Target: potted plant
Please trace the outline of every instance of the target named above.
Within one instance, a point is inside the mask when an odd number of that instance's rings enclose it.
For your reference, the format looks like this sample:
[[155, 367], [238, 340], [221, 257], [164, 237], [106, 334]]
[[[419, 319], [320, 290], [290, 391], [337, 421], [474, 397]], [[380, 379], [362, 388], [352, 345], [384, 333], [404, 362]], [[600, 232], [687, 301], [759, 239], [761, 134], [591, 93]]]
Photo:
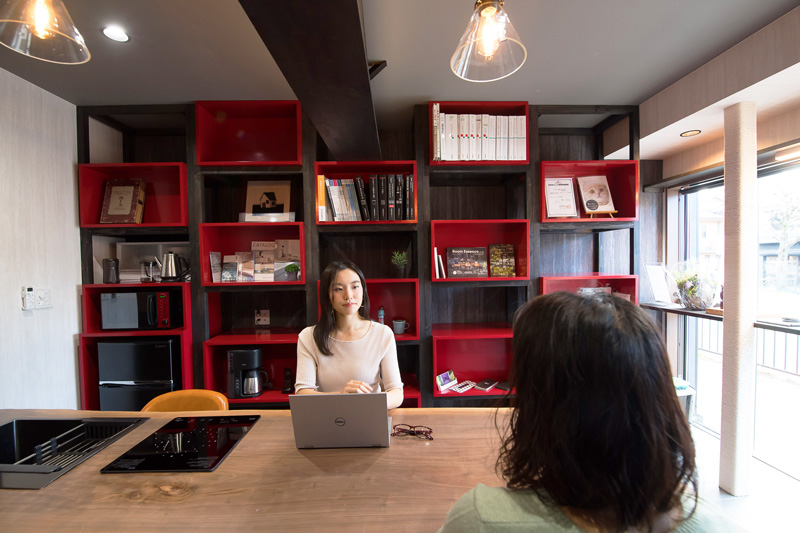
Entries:
[[292, 281], [297, 281], [300, 269], [298, 265], [294, 263], [290, 263], [285, 267], [285, 271], [289, 280]]
[[406, 251], [392, 251], [391, 263], [395, 268], [397, 272], [397, 277], [404, 277], [406, 265], [408, 264], [408, 259]]

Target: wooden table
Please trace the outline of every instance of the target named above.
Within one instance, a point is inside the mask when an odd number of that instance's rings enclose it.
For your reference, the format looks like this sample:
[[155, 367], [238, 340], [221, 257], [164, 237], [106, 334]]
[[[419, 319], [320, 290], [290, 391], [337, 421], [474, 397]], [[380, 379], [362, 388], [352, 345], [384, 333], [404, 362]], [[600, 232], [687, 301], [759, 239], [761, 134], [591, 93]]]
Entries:
[[[495, 409], [397, 409], [390, 412], [393, 422], [433, 427], [433, 442], [412, 437], [392, 437], [390, 448], [298, 450], [295, 446], [289, 411], [236, 410], [233, 414], [260, 414], [261, 419], [213, 473], [100, 474], [99, 470], [174, 417], [176, 413], [145, 413], [150, 419], [41, 490], [0, 490], [0, 531], [91, 530], [191, 530], [242, 531], [253, 530], [296, 531], [435, 531], [443, 522], [450, 507], [464, 493], [479, 483], [497, 487], [503, 484], [493, 469], [500, 437], [495, 427]], [[19, 418], [76, 418], [94, 416], [146, 416], [142, 413], [53, 410], [0, 410], [0, 424]], [[500, 410], [497, 420], [501, 425], [507, 418], [508, 410]]]

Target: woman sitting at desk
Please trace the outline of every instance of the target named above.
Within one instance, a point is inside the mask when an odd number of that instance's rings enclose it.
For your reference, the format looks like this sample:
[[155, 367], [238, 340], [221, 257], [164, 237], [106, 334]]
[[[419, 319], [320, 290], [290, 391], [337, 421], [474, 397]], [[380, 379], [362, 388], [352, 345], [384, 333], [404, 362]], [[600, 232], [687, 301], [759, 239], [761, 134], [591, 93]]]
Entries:
[[695, 451], [690, 429], [675, 392], [665, 347], [650, 319], [636, 306], [616, 296], [584, 297], [564, 292], [540, 296], [522, 307], [514, 320], [512, 384], [516, 394], [507, 431], [503, 436], [497, 468], [506, 482], [506, 488], [476, 487], [462, 497], [451, 510], [442, 530], [464, 532], [480, 531], [699, 532], [729, 532], [736, 529], [712, 507], [696, 497]]
[[318, 324], [304, 329], [299, 335], [297, 353], [297, 367], [295, 388], [296, 394], [335, 393], [365, 393], [387, 391], [388, 409], [397, 408], [403, 401], [403, 388], [398, 363], [394, 334], [389, 327], [369, 320], [369, 301], [364, 276], [357, 266], [349, 262], [337, 261], [328, 265], [322, 274], [320, 282], [320, 294], [321, 316]]

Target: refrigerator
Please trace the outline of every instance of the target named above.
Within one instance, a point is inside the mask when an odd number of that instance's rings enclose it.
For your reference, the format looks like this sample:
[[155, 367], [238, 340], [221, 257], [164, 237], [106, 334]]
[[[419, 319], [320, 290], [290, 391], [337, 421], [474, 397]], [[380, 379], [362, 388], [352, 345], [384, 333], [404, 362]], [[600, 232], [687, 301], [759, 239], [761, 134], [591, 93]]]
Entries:
[[182, 388], [179, 352], [179, 340], [165, 337], [164, 338], [101, 342], [97, 342], [98, 356], [99, 397], [100, 411], [139, 411], [152, 399], [161, 394]]

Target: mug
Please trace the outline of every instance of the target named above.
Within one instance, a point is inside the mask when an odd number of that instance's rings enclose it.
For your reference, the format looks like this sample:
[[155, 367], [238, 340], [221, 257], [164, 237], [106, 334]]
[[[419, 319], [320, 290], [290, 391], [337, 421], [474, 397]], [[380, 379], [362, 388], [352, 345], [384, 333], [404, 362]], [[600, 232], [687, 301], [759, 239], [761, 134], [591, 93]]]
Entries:
[[395, 334], [399, 335], [404, 333], [411, 325], [406, 321], [401, 319], [399, 320], [393, 320], [393, 330]]

